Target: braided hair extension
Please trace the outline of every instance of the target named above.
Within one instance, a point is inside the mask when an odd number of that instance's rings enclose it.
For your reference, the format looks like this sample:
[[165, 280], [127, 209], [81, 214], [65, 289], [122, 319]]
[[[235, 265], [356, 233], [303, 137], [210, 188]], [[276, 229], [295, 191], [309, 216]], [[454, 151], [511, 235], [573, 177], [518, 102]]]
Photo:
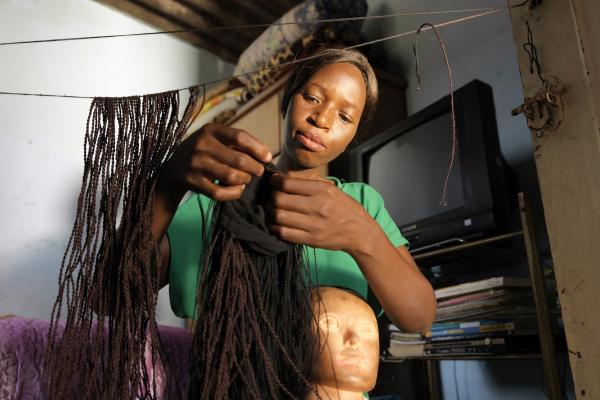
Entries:
[[[193, 343], [190, 399], [261, 399], [304, 398], [308, 390], [314, 390], [307, 379], [314, 360], [319, 338], [314, 336], [313, 317], [309, 271], [305, 264], [302, 246], [291, 245], [269, 236], [264, 222], [264, 214], [260, 211], [262, 199], [248, 198], [257, 193], [257, 198], [269, 191], [264, 184], [269, 177], [265, 176], [250, 183], [239, 201], [214, 204], [213, 219], [202, 267], [197, 292], [197, 321]], [[254, 219], [257, 209], [259, 215], [258, 220]], [[252, 216], [244, 215], [248, 210]]]
[[[179, 92], [174, 91], [144, 96], [117, 98], [95, 98], [92, 102], [87, 122], [84, 146], [84, 169], [75, 222], [60, 269], [58, 294], [51, 316], [43, 379], [46, 397], [50, 399], [78, 399], [101, 398], [112, 399], [157, 398], [155, 370], [149, 373], [143, 352], [149, 347], [153, 366], [161, 355], [155, 313], [159, 282], [157, 267], [160, 261], [158, 245], [151, 232], [152, 220], [153, 194], [162, 163], [170, 156], [191, 122], [199, 101], [204, 101], [204, 87], [191, 88], [187, 107], [179, 120]], [[67, 311], [64, 329], [60, 335], [59, 318], [64, 307]]]

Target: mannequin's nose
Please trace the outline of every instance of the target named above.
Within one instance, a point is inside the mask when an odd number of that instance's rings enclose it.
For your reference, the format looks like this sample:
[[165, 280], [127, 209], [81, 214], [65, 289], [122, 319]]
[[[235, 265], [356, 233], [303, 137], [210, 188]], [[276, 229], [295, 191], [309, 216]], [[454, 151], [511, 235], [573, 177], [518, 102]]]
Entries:
[[344, 334], [344, 344], [351, 347], [357, 347], [360, 342], [360, 338], [358, 334], [353, 330], [352, 329], [348, 329]]

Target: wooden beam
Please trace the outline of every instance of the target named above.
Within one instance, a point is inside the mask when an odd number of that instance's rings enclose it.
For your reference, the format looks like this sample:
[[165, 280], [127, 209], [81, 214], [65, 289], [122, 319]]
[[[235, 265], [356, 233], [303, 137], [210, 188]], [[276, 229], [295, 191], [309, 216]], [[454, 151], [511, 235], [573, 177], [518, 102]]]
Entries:
[[[169, 19], [159, 15], [152, 11], [140, 5], [127, 0], [95, 0], [97, 1], [127, 13], [160, 29], [165, 31], [172, 30], [189, 29], [189, 27], [176, 23]], [[226, 61], [236, 63], [239, 54], [231, 50], [212, 41], [207, 40], [196, 34], [192, 33], [179, 33], [174, 35], [194, 45], [205, 49], [217, 55]]]
[[244, 19], [240, 16], [239, 12], [235, 12], [235, 8], [229, 7], [223, 7], [220, 3], [207, 0], [176, 0], [180, 3], [184, 4], [189, 7], [204, 13], [219, 22], [228, 21], [230, 25], [239, 25], [243, 24]]
[[281, 16], [277, 11], [273, 11], [272, 7], [266, 6], [267, 7], [259, 6], [251, 2], [239, 1], [236, 5], [240, 10], [243, 14], [248, 16], [248, 23], [253, 24], [268, 24], [273, 22]]
[[246, 48], [243, 38], [240, 38], [236, 30], [215, 31], [211, 29], [215, 26], [214, 21], [199, 13], [182, 3], [171, 0], [130, 0], [165, 18], [170, 20], [182, 26], [186, 26], [192, 29], [202, 29], [194, 34], [203, 37], [204, 40], [213, 42], [223, 46], [234, 53], [239, 54]]
[[[600, 18], [600, 2], [588, 0], [545, 1], [534, 10], [529, 22], [544, 75], [554, 77], [567, 89], [563, 97], [565, 118], [557, 130], [537, 135], [532, 133], [534, 153], [548, 230], [567, 341], [570, 363], [578, 399], [600, 399], [600, 381], [598, 377], [600, 362], [600, 299], [597, 292], [600, 287], [600, 58], [600, 28], [597, 22]], [[525, 95], [531, 95], [540, 85], [537, 75], [530, 75], [530, 61], [528, 55], [520, 49], [527, 40], [527, 29], [522, 20], [522, 9], [512, 9], [511, 14], [514, 35]]]
[[253, 4], [255, 5], [255, 8], [263, 9], [264, 10], [268, 10], [273, 17], [272, 21], [274, 21], [280, 17], [293, 7], [288, 7], [283, 0], [274, 1], [270, 0], [254, 0]]
[[[226, 7], [221, 3], [210, 0], [176, 0], [179, 2], [194, 10], [207, 16], [214, 21], [214, 26], [234, 26], [247, 25], [249, 22], [246, 16], [240, 12], [239, 8], [233, 7]], [[244, 44], [246, 48], [254, 39], [260, 35], [265, 28], [248, 28], [246, 29], [241, 29], [237, 32], [244, 38]]]
[[[257, 22], [253, 20], [238, 7], [226, 7], [223, 3], [210, 0], [177, 0], [181, 3], [189, 7], [214, 19], [216, 26], [235, 26], [256, 24]], [[235, 34], [244, 41], [245, 48], [249, 46], [266, 28], [244, 28], [236, 31]]]

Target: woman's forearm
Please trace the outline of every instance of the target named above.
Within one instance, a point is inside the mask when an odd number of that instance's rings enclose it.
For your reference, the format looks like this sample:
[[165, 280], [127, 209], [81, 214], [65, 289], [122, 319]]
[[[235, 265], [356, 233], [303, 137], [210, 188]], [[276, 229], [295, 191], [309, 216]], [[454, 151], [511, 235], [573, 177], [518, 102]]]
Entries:
[[185, 194], [185, 190], [171, 188], [159, 181], [156, 186], [154, 195], [152, 231], [153, 237], [160, 243], [168, 227], [174, 216], [178, 206], [181, 200]]
[[431, 285], [421, 273], [408, 252], [405, 248], [398, 249], [394, 247], [377, 223], [374, 220], [368, 231], [368, 238], [363, 235], [356, 248], [351, 254], [357, 262], [366, 278], [372, 290], [392, 322], [405, 331], [410, 332], [420, 332], [429, 328], [435, 318], [436, 306], [436, 299]]
[[159, 287], [162, 288], [168, 284], [169, 269], [168, 267], [170, 256], [169, 242], [165, 236], [166, 231], [174, 216], [179, 204], [185, 193], [181, 190], [177, 190], [168, 187], [159, 181], [155, 187], [153, 208], [152, 231], [152, 235], [159, 245], [161, 257], [159, 268], [159, 278], [160, 280]]

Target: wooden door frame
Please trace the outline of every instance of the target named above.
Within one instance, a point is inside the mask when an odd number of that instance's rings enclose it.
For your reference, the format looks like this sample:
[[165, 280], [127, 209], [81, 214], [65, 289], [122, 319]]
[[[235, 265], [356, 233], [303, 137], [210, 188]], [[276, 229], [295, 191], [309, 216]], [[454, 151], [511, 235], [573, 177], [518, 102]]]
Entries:
[[[528, 20], [531, 28], [544, 76], [554, 76], [566, 89], [564, 96], [564, 119], [556, 131], [532, 132], [533, 149], [546, 220], [566, 335], [571, 369], [578, 399], [600, 399], [600, 269], [600, 41], [600, 3], [596, 0], [545, 0], [533, 10]], [[522, 46], [527, 40], [527, 27], [523, 21], [522, 10], [516, 8], [511, 10], [514, 35], [525, 96], [530, 96], [541, 84], [536, 74], [530, 74], [530, 61]]]

